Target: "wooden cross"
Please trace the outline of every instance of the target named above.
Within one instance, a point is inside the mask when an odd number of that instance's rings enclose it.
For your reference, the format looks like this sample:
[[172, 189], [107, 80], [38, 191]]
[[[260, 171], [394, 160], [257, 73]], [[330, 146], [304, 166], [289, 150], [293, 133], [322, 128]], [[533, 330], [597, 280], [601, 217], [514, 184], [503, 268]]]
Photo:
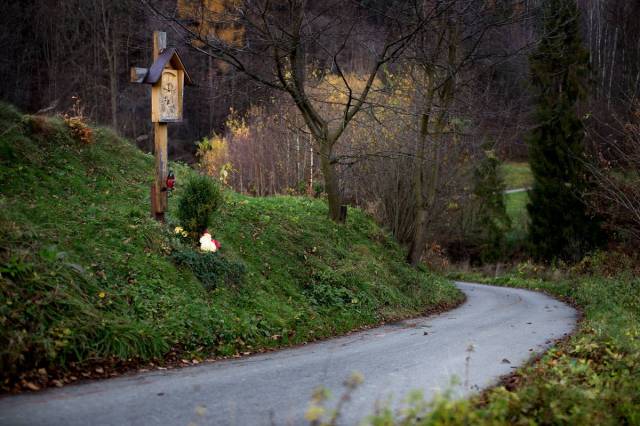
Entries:
[[151, 84], [151, 117], [154, 127], [155, 181], [151, 188], [151, 200], [152, 214], [158, 221], [164, 221], [164, 214], [168, 208], [168, 191], [167, 187], [168, 165], [167, 147], [168, 143], [167, 123], [172, 122], [181, 122], [183, 117], [183, 96], [185, 83], [189, 86], [192, 82], [176, 50], [172, 48], [167, 49], [167, 38], [165, 32], [154, 31], [153, 36], [153, 63], [150, 68], [131, 68], [131, 82]]

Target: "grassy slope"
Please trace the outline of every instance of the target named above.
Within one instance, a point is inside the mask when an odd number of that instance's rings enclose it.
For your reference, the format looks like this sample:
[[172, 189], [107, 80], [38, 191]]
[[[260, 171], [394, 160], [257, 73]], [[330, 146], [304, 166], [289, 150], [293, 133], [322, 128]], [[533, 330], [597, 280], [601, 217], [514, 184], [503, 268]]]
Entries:
[[528, 223], [528, 213], [526, 207], [528, 200], [528, 196], [527, 192], [518, 192], [504, 195], [507, 213], [511, 219], [511, 228], [507, 236], [507, 240], [514, 242], [521, 242], [526, 238]]
[[[518, 192], [504, 195], [507, 212], [512, 222], [511, 228], [507, 235], [507, 239], [514, 249], [521, 244], [526, 238], [528, 222], [528, 216], [526, 206], [528, 200], [528, 196], [526, 192]], [[533, 177], [531, 173], [529, 165], [525, 163], [509, 162], [502, 165], [501, 170], [507, 190], [508, 189], [530, 188], [533, 183]]]
[[[207, 292], [189, 270], [174, 267], [168, 256], [172, 249], [170, 231], [148, 218], [148, 189], [154, 160], [105, 130], [95, 130], [96, 141], [88, 146], [71, 139], [64, 124], [58, 120], [44, 121], [22, 116], [4, 104], [0, 108], [0, 290], [0, 371], [6, 390], [18, 373], [42, 366], [53, 372], [75, 363], [162, 357], [174, 349], [190, 359], [212, 353], [226, 355], [312, 340], [397, 317], [413, 315], [454, 302], [462, 296], [452, 285], [423, 271], [417, 272], [404, 265], [402, 249], [360, 211], [351, 209], [347, 226], [338, 226], [326, 219], [326, 206], [322, 201], [287, 197], [251, 198], [228, 192], [226, 205], [216, 217], [213, 232], [223, 245], [223, 255], [242, 261], [248, 267], [244, 282], [239, 288], [223, 287]], [[176, 164], [178, 179], [183, 181], [192, 170]]]
[[503, 164], [501, 167], [507, 189], [527, 188], [532, 186], [533, 182], [533, 177], [528, 163], [520, 162], [509, 162]]

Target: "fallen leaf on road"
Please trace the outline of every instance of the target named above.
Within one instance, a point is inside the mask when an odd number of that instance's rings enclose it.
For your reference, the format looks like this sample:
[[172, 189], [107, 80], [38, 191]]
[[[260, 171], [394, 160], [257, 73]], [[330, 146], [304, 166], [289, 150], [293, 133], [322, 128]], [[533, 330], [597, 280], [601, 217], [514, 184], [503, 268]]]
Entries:
[[40, 389], [40, 387], [34, 383], [30, 382], [26, 382], [24, 386], [30, 390], [35, 391], [41, 390]]

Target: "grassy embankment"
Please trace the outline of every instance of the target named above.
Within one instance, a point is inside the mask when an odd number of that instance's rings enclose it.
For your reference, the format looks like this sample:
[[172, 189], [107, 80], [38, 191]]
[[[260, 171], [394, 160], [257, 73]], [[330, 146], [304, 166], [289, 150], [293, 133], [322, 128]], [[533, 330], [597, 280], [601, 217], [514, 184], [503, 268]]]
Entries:
[[[0, 105], [0, 244], [0, 374], [4, 390], [70, 382], [90, 367], [92, 375], [106, 376], [124, 364], [127, 368], [145, 361], [173, 359], [198, 360], [215, 355], [228, 356], [314, 340], [388, 320], [415, 315], [456, 303], [462, 296], [448, 281], [405, 266], [402, 249], [358, 209], [350, 210], [347, 225], [337, 225], [326, 219], [326, 204], [319, 200], [291, 197], [251, 198], [226, 191], [226, 203], [215, 217], [214, 235], [222, 244], [221, 256], [246, 266], [242, 283], [206, 290], [191, 271], [172, 263], [174, 214], [168, 214], [169, 225], [164, 227], [149, 218], [149, 188], [153, 159], [105, 129], [94, 129], [95, 142], [87, 145], [73, 139], [62, 121], [23, 116], [7, 105]], [[183, 165], [174, 165], [180, 184], [194, 171]], [[179, 189], [169, 202], [174, 205]]]

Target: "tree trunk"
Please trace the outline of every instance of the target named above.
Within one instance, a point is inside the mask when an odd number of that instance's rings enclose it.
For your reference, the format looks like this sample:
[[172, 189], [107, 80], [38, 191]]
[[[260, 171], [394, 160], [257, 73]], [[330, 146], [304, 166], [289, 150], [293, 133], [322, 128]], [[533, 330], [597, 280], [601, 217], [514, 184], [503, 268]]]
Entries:
[[325, 190], [327, 194], [329, 211], [329, 218], [334, 221], [343, 224], [346, 218], [341, 207], [342, 203], [342, 199], [340, 191], [338, 177], [335, 168], [335, 164], [331, 164], [331, 155], [332, 149], [325, 144], [322, 144], [320, 152], [320, 165], [325, 182]]
[[313, 188], [313, 184], [314, 162], [314, 157], [313, 144], [310, 144], [310, 169], [308, 182], [307, 189], [307, 194], [310, 198], [315, 196], [315, 192]]
[[118, 90], [117, 84], [118, 82], [116, 59], [115, 54], [113, 60], [109, 76], [110, 82], [110, 91], [111, 121], [111, 125], [114, 131], [118, 132], [117, 106], [118, 106], [117, 100]]
[[426, 240], [426, 231], [427, 203], [425, 199], [424, 188], [424, 160], [426, 149], [431, 103], [431, 95], [427, 103], [426, 111], [421, 114], [420, 121], [420, 131], [418, 137], [416, 151], [416, 163], [413, 176], [414, 213], [414, 226], [413, 235], [407, 257], [407, 262], [413, 266], [417, 266], [421, 260]]
[[426, 243], [426, 231], [427, 209], [421, 206], [416, 208], [416, 214], [414, 233], [409, 249], [407, 257], [407, 262], [414, 267], [419, 265], [423, 254]]

